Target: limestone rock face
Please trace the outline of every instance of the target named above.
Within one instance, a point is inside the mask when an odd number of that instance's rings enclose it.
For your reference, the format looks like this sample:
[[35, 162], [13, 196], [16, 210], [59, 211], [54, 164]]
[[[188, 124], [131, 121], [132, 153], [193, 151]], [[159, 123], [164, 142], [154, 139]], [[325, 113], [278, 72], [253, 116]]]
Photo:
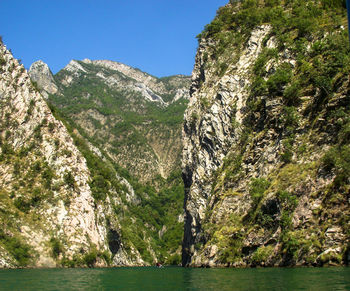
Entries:
[[[195, 67], [192, 75], [192, 92], [189, 105], [185, 115], [183, 138], [184, 145], [182, 162], [185, 186], [188, 190], [185, 208], [186, 213], [185, 238], [184, 242], [185, 250], [185, 257], [187, 257], [186, 252], [192, 253], [191, 249], [200, 234], [200, 225], [206, 214], [208, 201], [212, 200], [212, 177], [215, 171], [221, 166], [232, 145], [238, 141], [239, 129], [235, 129], [232, 119], [241, 124], [243, 108], [246, 101], [248, 81], [246, 77], [250, 66], [261, 52], [261, 42], [269, 31], [269, 26], [263, 26], [254, 31], [238, 62], [230, 68], [236, 73], [224, 75], [220, 79], [209, 70], [203, 71], [204, 66], [203, 55], [210, 46], [204, 41], [200, 45], [197, 53]], [[209, 86], [203, 85], [198, 91], [197, 84], [206, 79], [211, 81]]]
[[[103, 258], [114, 255], [112, 264], [125, 265], [140, 264], [144, 263], [136, 249], [132, 259], [125, 253], [119, 233], [121, 229], [117, 219], [106, 221], [108, 216], [114, 216], [111, 201], [96, 205], [90, 186], [91, 176], [85, 159], [75, 145], [73, 140], [64, 125], [53, 116], [42, 96], [33, 85], [26, 70], [1, 43], [0, 48], [0, 159], [0, 225], [0, 267], [32, 266], [39, 267], [53, 267], [57, 265], [92, 264], [106, 266], [109, 262]], [[31, 67], [32, 77], [39, 76], [37, 81], [46, 91], [51, 93], [58, 90], [52, 81], [52, 75], [45, 64], [38, 62]], [[111, 233], [114, 234], [114, 245], [111, 241]]]
[[53, 94], [57, 93], [58, 89], [57, 85], [56, 85], [52, 74], [47, 64], [40, 60], [31, 65], [29, 70], [28, 72], [30, 77], [32, 81], [36, 82], [41, 91], [42, 95], [46, 98], [48, 97], [48, 94]]
[[[349, 166], [348, 162], [336, 162], [337, 159], [344, 161], [348, 151], [349, 139], [344, 140], [341, 133], [348, 127], [346, 104], [349, 100], [349, 84], [347, 76], [341, 74], [344, 63], [337, 68], [339, 74], [334, 73], [332, 82], [338, 82], [331, 92], [323, 92], [312, 80], [300, 75], [302, 64], [310, 63], [316, 67], [317, 61], [312, 58], [321, 52], [312, 49], [313, 43], [332, 41], [309, 35], [308, 42], [303, 43], [304, 54], [299, 53], [293, 44], [281, 45], [285, 39], [277, 39], [275, 24], [260, 24], [248, 29], [243, 24], [239, 25], [228, 22], [241, 19], [249, 5], [231, 0], [229, 5], [219, 9], [217, 17], [201, 35], [192, 77], [190, 102], [185, 114], [183, 133], [182, 169], [185, 186], [185, 222], [182, 261], [184, 266], [258, 266], [346, 264], [349, 251], [349, 175], [344, 173]], [[300, 87], [292, 99], [287, 99], [296, 79]], [[337, 37], [343, 33], [339, 29], [330, 37]], [[340, 48], [333, 45], [335, 56]], [[281, 81], [282, 72], [289, 76]]]

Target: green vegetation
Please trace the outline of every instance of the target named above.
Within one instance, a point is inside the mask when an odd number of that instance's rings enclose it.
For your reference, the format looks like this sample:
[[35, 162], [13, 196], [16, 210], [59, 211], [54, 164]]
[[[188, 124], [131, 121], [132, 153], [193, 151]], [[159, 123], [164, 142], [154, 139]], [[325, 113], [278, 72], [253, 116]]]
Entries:
[[208, 234], [211, 233], [210, 235], [211, 239], [209, 240], [210, 244], [216, 244], [219, 249], [219, 255], [220, 263], [228, 265], [241, 261], [242, 255], [242, 241], [244, 236], [241, 218], [235, 215], [231, 214], [227, 216], [221, 221], [215, 224], [216, 225], [211, 224], [207, 225]]
[[334, 187], [339, 190], [343, 187], [348, 184], [348, 180], [350, 176], [350, 145], [342, 145], [340, 146], [335, 146], [325, 153], [322, 160], [322, 164], [324, 168], [327, 172], [335, 171], [336, 176], [333, 183]]
[[34, 91], [39, 92], [40, 92], [40, 88], [38, 86], [37, 82], [33, 81], [31, 81], [32, 86], [34, 90]]
[[268, 246], [262, 246], [257, 249], [253, 254], [251, 259], [253, 265], [259, 265], [267, 261], [267, 260], [273, 253], [274, 246], [270, 245]]
[[[92, 191], [93, 196], [96, 201], [102, 201], [105, 199], [108, 192], [110, 190], [118, 191], [122, 189], [122, 186], [116, 176], [116, 170], [112, 164], [108, 161], [104, 161], [91, 151], [86, 141], [81, 137], [74, 133], [74, 127], [70, 124], [74, 125], [73, 121], [68, 118], [55, 107], [51, 104], [49, 104], [51, 110], [54, 115], [57, 119], [62, 121], [65, 125], [73, 139], [75, 144], [83, 155], [87, 161], [87, 165], [91, 173], [92, 178], [90, 182], [90, 186]], [[73, 176], [71, 172], [66, 172], [64, 176], [64, 181], [66, 185], [71, 188], [75, 188], [75, 181]]]
[[67, 257], [63, 256], [63, 258], [58, 262], [64, 267], [74, 268], [77, 267], [87, 267], [91, 268], [95, 267], [95, 265], [98, 259], [101, 259], [105, 261], [108, 266], [110, 263], [110, 259], [109, 255], [105, 252], [100, 252], [96, 251], [95, 247], [92, 247], [89, 251], [85, 251], [81, 249], [80, 253], [75, 254], [72, 259], [68, 259]]
[[70, 173], [69, 171], [65, 173], [63, 179], [64, 177], [64, 181], [67, 186], [74, 189], [75, 185], [75, 181], [73, 176], [71, 172]]
[[17, 262], [19, 266], [23, 267], [28, 265], [29, 264], [32, 257], [32, 252], [30, 246], [25, 243], [20, 239], [14, 236], [10, 236], [6, 234], [3, 230], [4, 229], [0, 229], [0, 244], [4, 246], [7, 251], [12, 255]]
[[63, 252], [63, 248], [62, 244], [58, 238], [52, 237], [50, 240], [50, 242], [52, 253], [53, 258], [57, 259], [62, 252]]
[[0, 67], [1, 67], [6, 64], [6, 60], [4, 58], [0, 57]]
[[[161, 186], [158, 192], [153, 186], [147, 185], [145, 186], [132, 179], [131, 183], [135, 191], [136, 196], [140, 199], [140, 203], [135, 205], [128, 203], [129, 212], [121, 212], [116, 208], [116, 214], [121, 219], [122, 231], [122, 238], [125, 244], [133, 244], [140, 252], [144, 260], [151, 263], [153, 262], [146, 239], [150, 239], [150, 244], [155, 251], [159, 260], [169, 264], [179, 264], [180, 262], [177, 252], [181, 244], [183, 236], [183, 224], [178, 221], [178, 216], [182, 211], [182, 207], [184, 191], [180, 170], [171, 174], [168, 179], [159, 181]], [[161, 237], [158, 232], [162, 230], [164, 225], [166, 230]], [[138, 218], [132, 224], [131, 217]]]
[[[303, 1], [299, 0], [283, 1], [272, 1], [244, 0], [242, 1], [231, 1], [231, 5], [220, 8], [215, 19], [205, 27], [204, 31], [198, 36], [199, 40], [203, 38], [211, 38], [217, 41], [212, 53], [211, 59], [221, 58], [220, 62], [225, 64], [232, 63], [232, 51], [238, 54], [242, 47], [250, 37], [252, 31], [259, 25], [268, 24], [273, 27], [266, 38], [265, 45], [269, 39], [274, 38], [277, 45], [276, 48], [264, 48], [263, 52], [259, 55], [253, 68], [252, 96], [269, 94], [271, 96], [284, 96], [286, 105], [297, 105], [301, 94], [311, 90], [318, 93], [310, 109], [321, 106], [336, 90], [340, 80], [349, 73], [349, 52], [347, 29], [338, 29], [341, 25], [346, 27], [346, 18], [345, 1], [341, 0], [333, 1]], [[279, 61], [279, 52], [285, 52], [293, 57], [297, 62], [295, 68], [288, 62]], [[272, 59], [277, 65], [272, 73], [266, 71], [266, 64]]]
[[[131, 92], [124, 89], [112, 88], [106, 85], [104, 81], [95, 76], [101, 69], [100, 67], [80, 62], [80, 64], [89, 71], [88, 77], [81, 77], [68, 87], [63, 87], [64, 91], [62, 97], [54, 95], [50, 96], [50, 100], [67, 115], [75, 114], [85, 110], [94, 109], [107, 118], [113, 115], [119, 117], [125, 127], [123, 130], [132, 130], [133, 126], [149, 121], [152, 126], [156, 126], [160, 124], [172, 126], [182, 123], [182, 119], [183, 113], [186, 107], [186, 101], [182, 100], [174, 103], [166, 108], [163, 108], [156, 103], [147, 101], [140, 93]], [[176, 86], [171, 83], [170, 77], [159, 79], [170, 90], [175, 90]], [[107, 71], [103, 71], [107, 76], [115, 74], [119, 77], [127, 81], [129, 79], [124, 75], [115, 71]], [[67, 72], [62, 69], [54, 78], [59, 82], [66, 76]], [[168, 96], [169, 101], [173, 99], [175, 92], [171, 98]], [[140, 113], [140, 104], [142, 110]], [[96, 122], [95, 126], [99, 126]]]
[[[183, 195], [184, 190], [179, 169], [180, 138], [183, 115], [188, 101], [183, 99], [173, 101], [178, 89], [187, 87], [190, 83], [190, 78], [183, 76], [175, 76], [156, 80], [162, 93], [164, 87], [169, 91], [161, 96], [170, 106], [163, 106], [146, 100], [141, 94], [128, 89], [124, 82], [139, 83], [117, 72], [87, 64], [81, 63], [90, 73], [86, 76], [82, 76], [70, 86], [63, 86], [60, 82], [70, 73], [62, 70], [55, 78], [63, 95], [49, 96], [49, 107], [57, 119], [63, 122], [77, 147], [85, 158], [91, 175], [89, 183], [96, 208], [114, 209], [115, 213], [106, 215], [106, 227], [109, 232], [114, 231], [120, 240], [118, 247], [125, 246], [130, 257], [138, 251], [146, 262], [161, 261], [172, 264], [179, 264], [183, 222], [177, 221], [182, 213]], [[117, 246], [111, 254], [106, 251], [100, 253], [92, 246], [84, 246], [72, 258], [65, 252], [71, 244], [44, 222], [43, 217], [62, 202], [67, 210], [82, 184], [75, 176], [78, 167], [66, 167], [66, 161], [63, 169], [59, 168], [63, 159], [68, 158], [74, 165], [74, 160], [84, 163], [74, 150], [66, 147], [66, 140], [50, 135], [59, 130], [48, 118], [35, 126], [33, 134], [24, 140], [25, 146], [12, 147], [13, 139], [17, 138], [23, 133], [15, 131], [19, 124], [13, 117], [17, 109], [4, 95], [0, 103], [0, 166], [6, 173], [6, 178], [0, 191], [0, 223], [3, 227], [0, 233], [0, 247], [8, 252], [21, 266], [28, 265], [31, 259], [36, 260], [28, 246], [20, 239], [27, 231], [26, 227], [44, 232], [50, 229], [48, 234], [51, 238], [46, 244], [52, 257], [62, 266], [93, 266], [102, 259], [109, 265], [117, 251]], [[33, 123], [41, 110], [33, 99], [28, 101], [23, 118], [27, 128], [33, 128]], [[115, 76], [121, 81], [124, 89], [111, 86], [95, 75], [102, 70], [106, 77]], [[154, 167], [158, 167], [158, 155], [161, 156], [164, 169], [168, 178], [164, 179], [154, 173]], [[47, 151], [53, 153], [48, 162], [40, 147], [44, 144]], [[33, 82], [29, 92], [39, 91], [38, 83]], [[141, 163], [134, 163], [133, 157], [145, 161], [145, 166], [140, 169]], [[135, 172], [141, 176], [147, 176], [148, 182], [142, 181], [135, 176]], [[7, 62], [2, 56], [0, 62], [1, 70]], [[11, 64], [9, 71], [14, 73], [16, 66]], [[114, 238], [109, 235], [110, 249]], [[127, 161], [121, 166], [116, 161]], [[104, 223], [104, 216], [97, 223]]]
[[22, 147], [16, 150], [14, 150], [8, 143], [1, 143], [2, 153], [0, 156], [0, 163], [4, 162], [11, 165], [13, 174], [16, 181], [12, 186], [12, 203], [18, 210], [24, 213], [28, 213], [34, 209], [41, 206], [43, 201], [54, 203], [52, 189], [52, 183], [56, 176], [54, 171], [42, 157], [39, 157], [35, 150], [37, 145], [35, 141], [28, 147]]
[[254, 178], [256, 179], [252, 179], [250, 186], [249, 193], [251, 196], [254, 205], [257, 205], [263, 197], [263, 196], [265, 192], [269, 187], [270, 186], [270, 182], [263, 178]]
[[86, 265], [90, 268], [94, 266], [96, 262], [97, 256], [97, 252], [93, 250], [92, 251], [84, 255], [83, 260], [85, 264]]

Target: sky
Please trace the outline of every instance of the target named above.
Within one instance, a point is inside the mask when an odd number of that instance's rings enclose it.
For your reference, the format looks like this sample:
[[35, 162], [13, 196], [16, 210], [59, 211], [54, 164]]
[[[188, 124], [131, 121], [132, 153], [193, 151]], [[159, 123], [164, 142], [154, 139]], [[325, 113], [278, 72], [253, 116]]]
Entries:
[[65, 67], [71, 59], [80, 60], [87, 58], [94, 60], [101, 60], [105, 59], [120, 62], [139, 69], [158, 77], [180, 74], [190, 75], [193, 68], [196, 51], [198, 44], [196, 37], [215, 16], [218, 8], [228, 3], [228, 0], [0, 0], [0, 33], [6, 46], [10, 49], [16, 58], [21, 59], [24, 66], [28, 69], [32, 63], [40, 59], [48, 64], [54, 74]]

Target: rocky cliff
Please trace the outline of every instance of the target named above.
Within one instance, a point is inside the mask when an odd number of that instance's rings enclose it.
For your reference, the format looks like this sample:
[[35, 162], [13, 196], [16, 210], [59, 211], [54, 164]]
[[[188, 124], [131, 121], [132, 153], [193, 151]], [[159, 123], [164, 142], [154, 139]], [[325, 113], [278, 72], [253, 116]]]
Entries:
[[133, 224], [141, 225], [140, 218], [130, 208], [135, 209], [141, 202], [134, 190], [127, 180], [119, 175], [114, 168], [93, 145], [87, 143], [76, 130], [63, 123], [58, 113], [50, 110], [45, 100], [33, 84], [24, 68], [1, 43], [0, 48], [0, 174], [0, 267], [10, 267], [97, 266], [120, 265], [143, 265], [151, 263], [157, 256], [151, 246], [152, 241], [147, 230], [153, 226], [149, 225], [139, 229], [137, 234], [132, 232]]
[[186, 112], [183, 133], [184, 145], [182, 163], [185, 186], [185, 228], [182, 259], [185, 266], [260, 266], [345, 264], [349, 262], [350, 216], [349, 208], [350, 196], [349, 81], [350, 63], [345, 11], [342, 1], [271, 1], [233, 1], [218, 10], [217, 16], [198, 37], [199, 43], [192, 79], [190, 103]]

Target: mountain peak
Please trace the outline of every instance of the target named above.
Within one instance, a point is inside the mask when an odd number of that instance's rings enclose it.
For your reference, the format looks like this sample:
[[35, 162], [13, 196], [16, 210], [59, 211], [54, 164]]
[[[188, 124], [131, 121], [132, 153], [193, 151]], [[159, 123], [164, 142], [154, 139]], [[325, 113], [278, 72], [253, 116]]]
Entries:
[[31, 65], [29, 70], [28, 72], [30, 77], [32, 81], [36, 82], [38, 86], [41, 90], [44, 97], [47, 98], [48, 94], [53, 94], [57, 93], [58, 89], [57, 85], [56, 85], [54, 80], [53, 75], [48, 65], [41, 60], [38, 60]]
[[78, 71], [82, 71], [86, 73], [86, 71], [81, 65], [80, 63], [79, 65], [79, 62], [75, 60], [71, 60], [69, 63], [64, 69], [74, 73]]

